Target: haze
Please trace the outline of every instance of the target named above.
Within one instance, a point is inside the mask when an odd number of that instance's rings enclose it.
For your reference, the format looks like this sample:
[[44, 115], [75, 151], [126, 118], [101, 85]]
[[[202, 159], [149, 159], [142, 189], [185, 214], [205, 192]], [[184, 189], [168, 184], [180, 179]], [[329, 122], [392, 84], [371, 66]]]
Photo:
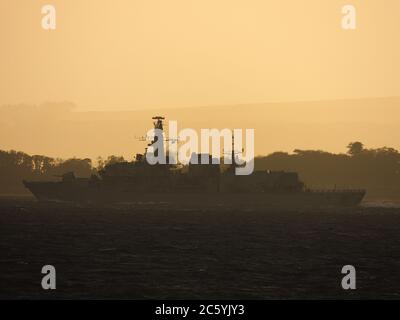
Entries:
[[[133, 136], [152, 126], [149, 117], [155, 109], [172, 119], [180, 120], [178, 109], [187, 110], [183, 126], [228, 127], [232, 125], [243, 128], [267, 125], [269, 129], [258, 129], [255, 153], [260, 154], [276, 150], [291, 150], [295, 148], [314, 148], [345, 152], [345, 143], [361, 138], [369, 146], [390, 145], [396, 147], [398, 139], [396, 128], [399, 124], [398, 98], [389, 98], [400, 96], [400, 45], [398, 40], [400, 1], [354, 0], [348, 1], [290, 0], [150, 0], [55, 0], [47, 1], [2, 0], [0, 4], [0, 33], [2, 48], [0, 52], [0, 105], [11, 105], [2, 112], [0, 149], [13, 149], [64, 157], [105, 155], [111, 153], [130, 155], [143, 148], [132, 143]], [[41, 6], [52, 3], [57, 9], [57, 30], [47, 32], [41, 28]], [[357, 9], [357, 29], [351, 32], [341, 29], [341, 7], [352, 3]], [[39, 105], [47, 101], [54, 101], [31, 118], [14, 110], [18, 104]], [[128, 117], [119, 113], [77, 113], [77, 111], [97, 111], [142, 110], [141, 116]], [[72, 101], [76, 105], [75, 112], [58, 110], [61, 101]], [[238, 112], [230, 112], [233, 104]], [[197, 106], [209, 108], [190, 109]], [[293, 123], [303, 123], [299, 128]], [[297, 101], [321, 101], [311, 103]]]

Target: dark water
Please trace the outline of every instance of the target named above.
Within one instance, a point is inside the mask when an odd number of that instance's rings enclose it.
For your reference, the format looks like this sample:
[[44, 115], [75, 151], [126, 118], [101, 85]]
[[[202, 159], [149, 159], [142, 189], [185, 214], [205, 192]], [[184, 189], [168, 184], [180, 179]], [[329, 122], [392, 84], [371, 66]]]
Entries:
[[[238, 212], [233, 209], [214, 211], [191, 211], [175, 208], [148, 206], [129, 206], [101, 208], [64, 205], [46, 205], [26, 200], [4, 200], [0, 200], [0, 298], [105, 298], [146, 299], [151, 298], [200, 299], [343, 298], [400, 298], [400, 209], [390, 204], [375, 203], [361, 208], [349, 209], [270, 212]], [[357, 291], [344, 291], [341, 287], [341, 267], [349, 264], [355, 266], [357, 271]], [[41, 288], [41, 267], [48, 264], [55, 265], [57, 272], [57, 290], [45, 291]]]

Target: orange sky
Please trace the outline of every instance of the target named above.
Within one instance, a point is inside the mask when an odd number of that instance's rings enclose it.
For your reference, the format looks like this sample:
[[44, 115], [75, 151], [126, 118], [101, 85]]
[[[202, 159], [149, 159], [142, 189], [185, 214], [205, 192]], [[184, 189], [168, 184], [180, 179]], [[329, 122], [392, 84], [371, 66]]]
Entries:
[[[208, 105], [222, 105], [258, 102], [400, 96], [400, 44], [398, 37], [400, 26], [400, 2], [396, 0], [351, 0], [347, 1], [295, 0], [97, 0], [1, 0], [0, 5], [0, 105], [24, 102], [37, 104], [47, 101], [73, 101], [80, 109], [108, 110], [156, 107], [184, 107]], [[358, 24], [356, 31], [345, 31], [340, 28], [341, 8], [344, 4], [354, 4], [358, 11]], [[48, 3], [55, 4], [57, 11], [57, 30], [48, 32], [41, 28], [41, 6]]]
[[[370, 147], [392, 146], [400, 149], [400, 44], [398, 37], [400, 26], [400, 1], [396, 0], [245, 0], [0, 0], [0, 105], [11, 104], [11, 108], [0, 108], [0, 150], [18, 149], [33, 154], [45, 154], [56, 157], [94, 157], [115, 154], [131, 158], [134, 153], [143, 151], [144, 145], [133, 138], [151, 128], [151, 116], [156, 112], [178, 121], [182, 127], [205, 128], [256, 128], [256, 154], [264, 154], [278, 150], [291, 151], [296, 148], [345, 152], [347, 142], [360, 140]], [[57, 9], [57, 30], [46, 31], [41, 28], [41, 6], [52, 3]], [[352, 32], [341, 29], [342, 5], [353, 4], [357, 10], [357, 29]], [[66, 100], [78, 106], [73, 111], [93, 111], [144, 110], [138, 113], [117, 113], [71, 112], [63, 107]], [[22, 102], [28, 107], [15, 107]]]

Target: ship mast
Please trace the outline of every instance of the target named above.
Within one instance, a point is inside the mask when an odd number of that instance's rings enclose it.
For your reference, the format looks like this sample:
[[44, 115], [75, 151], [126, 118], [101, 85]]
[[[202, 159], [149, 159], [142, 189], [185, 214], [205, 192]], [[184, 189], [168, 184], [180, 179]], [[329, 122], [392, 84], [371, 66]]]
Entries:
[[234, 134], [232, 130], [232, 150], [231, 155], [232, 167], [236, 166], [235, 165], [235, 149], [234, 138]]
[[[163, 131], [163, 119], [164, 121], [165, 117], [160, 116], [156, 116], [151, 118], [154, 120], [157, 120], [153, 122], [155, 131], [157, 129]], [[154, 144], [158, 141], [158, 136], [156, 135], [154, 135], [153, 140], [147, 145], [150, 146]], [[156, 149], [154, 153], [154, 156], [157, 157], [158, 155], [159, 149]], [[163, 153], [164, 149], [164, 141], [162, 141], [162, 146], [161, 150]]]
[[[241, 154], [244, 152], [244, 148], [243, 147], [241, 151], [235, 151], [235, 144], [234, 131], [232, 131], [232, 143], [231, 160], [231, 169], [234, 170], [237, 164], [235, 160], [236, 159], [236, 155]], [[241, 166], [243, 165], [238, 165]]]

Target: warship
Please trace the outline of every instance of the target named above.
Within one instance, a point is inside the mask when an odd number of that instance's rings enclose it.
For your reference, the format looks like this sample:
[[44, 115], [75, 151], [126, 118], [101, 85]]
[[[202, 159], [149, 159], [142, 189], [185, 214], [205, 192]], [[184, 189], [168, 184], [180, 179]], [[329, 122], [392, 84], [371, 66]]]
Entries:
[[[61, 181], [23, 181], [24, 185], [40, 201], [56, 201], [93, 204], [116, 203], [162, 204], [178, 206], [184, 208], [190, 207], [199, 208], [222, 208], [231, 207], [248, 209], [257, 208], [265, 209], [273, 207], [291, 207], [295, 208], [304, 207], [314, 208], [324, 206], [334, 207], [343, 206], [354, 206], [359, 205], [365, 195], [366, 191], [349, 189], [341, 190], [313, 190], [306, 187], [296, 172], [274, 171], [267, 170], [255, 171], [250, 175], [235, 175], [235, 143], [232, 135], [232, 149], [231, 154], [232, 160], [230, 165], [213, 164], [211, 155], [205, 154], [192, 154], [192, 158], [199, 158], [209, 157], [209, 164], [201, 164], [201, 161], [190, 161], [187, 165], [166, 163], [151, 165], [146, 160], [147, 147], [144, 154], [137, 154], [134, 161], [108, 164], [102, 170], [88, 178], [76, 177], [72, 171], [61, 176]], [[163, 130], [163, 123], [164, 117], [153, 117], [155, 129]], [[154, 136], [148, 146], [152, 146], [157, 141], [158, 137]]]

